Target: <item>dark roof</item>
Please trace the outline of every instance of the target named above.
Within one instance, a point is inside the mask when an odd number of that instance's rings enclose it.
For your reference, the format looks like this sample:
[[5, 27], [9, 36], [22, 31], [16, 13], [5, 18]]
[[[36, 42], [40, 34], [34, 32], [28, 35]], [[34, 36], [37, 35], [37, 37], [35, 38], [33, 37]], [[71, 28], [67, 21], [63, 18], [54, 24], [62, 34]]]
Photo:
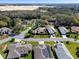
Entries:
[[44, 58], [49, 58], [49, 54], [47, 48], [43, 49], [42, 48], [43, 55], [46, 57]]
[[55, 59], [53, 55], [53, 52], [51, 51], [51, 47], [47, 45], [48, 46], [44, 45], [37, 45], [39, 46], [35, 46], [34, 49], [35, 56], [33, 57], [36, 59]]
[[12, 58], [17, 58], [21, 57], [22, 54], [27, 54], [30, 49], [31, 51], [32, 46], [29, 44], [24, 45], [18, 44], [13, 44], [8, 47], [9, 51], [7, 58], [7, 59]]

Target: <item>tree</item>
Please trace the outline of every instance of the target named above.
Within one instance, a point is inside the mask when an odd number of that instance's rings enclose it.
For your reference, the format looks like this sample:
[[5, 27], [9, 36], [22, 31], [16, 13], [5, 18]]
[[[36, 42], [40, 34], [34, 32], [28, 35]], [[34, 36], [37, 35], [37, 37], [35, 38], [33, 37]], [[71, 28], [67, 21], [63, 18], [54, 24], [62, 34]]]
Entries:
[[12, 38], [10, 42], [15, 42], [15, 38]]
[[7, 23], [2, 21], [0, 21], [0, 27], [4, 27], [7, 26]]
[[15, 21], [16, 25], [21, 25], [22, 21], [20, 18], [15, 18]]
[[79, 45], [76, 49], [76, 54], [78, 58], [79, 56]]
[[3, 16], [5, 15], [1, 16], [0, 17], [0, 21], [6, 22], [7, 23], [7, 27], [10, 27], [11, 22], [10, 24], [10, 18], [7, 16]]
[[66, 41], [66, 44], [69, 44], [69, 41]]
[[26, 33], [25, 38], [28, 38], [32, 36], [31, 34], [27, 34]]

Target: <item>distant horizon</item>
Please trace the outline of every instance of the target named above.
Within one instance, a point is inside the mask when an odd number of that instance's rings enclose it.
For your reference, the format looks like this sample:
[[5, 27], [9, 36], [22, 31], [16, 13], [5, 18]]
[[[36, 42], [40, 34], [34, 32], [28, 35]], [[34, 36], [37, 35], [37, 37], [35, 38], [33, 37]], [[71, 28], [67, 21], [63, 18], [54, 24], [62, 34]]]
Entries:
[[1, 4], [79, 4], [79, 3], [0, 3]]
[[79, 0], [0, 0], [0, 4], [6, 4], [4, 3], [11, 4], [78, 4], [79, 2]]

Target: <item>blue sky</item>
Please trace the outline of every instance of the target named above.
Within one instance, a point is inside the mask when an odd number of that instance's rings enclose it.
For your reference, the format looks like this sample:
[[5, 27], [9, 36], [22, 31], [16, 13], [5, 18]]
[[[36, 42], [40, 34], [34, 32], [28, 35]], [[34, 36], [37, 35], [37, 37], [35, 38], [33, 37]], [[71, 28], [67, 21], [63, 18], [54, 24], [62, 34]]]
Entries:
[[0, 3], [79, 3], [79, 0], [0, 0]]

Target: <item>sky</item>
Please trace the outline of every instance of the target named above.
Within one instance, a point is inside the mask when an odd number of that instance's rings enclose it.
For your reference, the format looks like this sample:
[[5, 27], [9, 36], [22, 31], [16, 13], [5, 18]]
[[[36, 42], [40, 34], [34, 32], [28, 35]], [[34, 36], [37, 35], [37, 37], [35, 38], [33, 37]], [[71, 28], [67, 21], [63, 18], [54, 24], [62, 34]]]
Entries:
[[79, 0], [0, 0], [0, 3], [79, 3]]

